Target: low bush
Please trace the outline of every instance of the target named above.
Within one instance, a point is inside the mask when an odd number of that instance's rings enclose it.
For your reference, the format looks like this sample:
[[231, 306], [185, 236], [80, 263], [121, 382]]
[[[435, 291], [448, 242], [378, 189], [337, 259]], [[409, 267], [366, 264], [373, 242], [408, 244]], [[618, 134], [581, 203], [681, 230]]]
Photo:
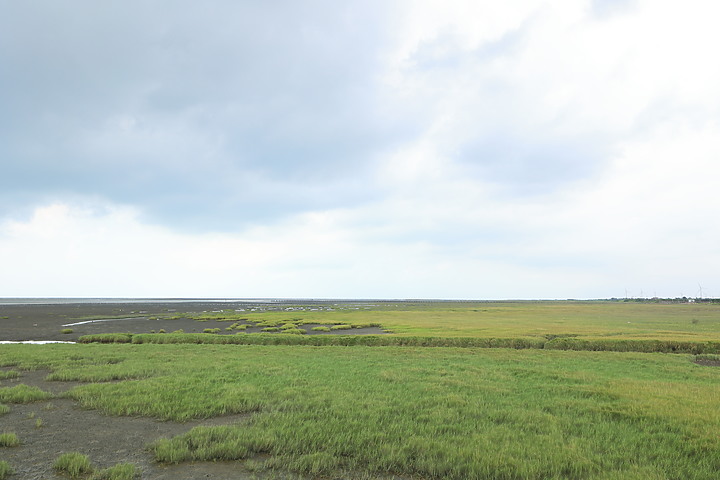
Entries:
[[[78, 338], [78, 343], [130, 343], [132, 339], [132, 334], [128, 333], [109, 333], [105, 334], [84, 335]], [[164, 333], [161, 329], [160, 333]]]
[[[260, 334], [247, 334], [241, 331], [237, 335], [207, 336], [200, 334], [155, 335], [151, 334], [119, 334], [89, 335], [80, 337], [79, 342], [120, 343], [202, 343], [260, 345], [278, 345], [351, 346], [355, 345], [374, 346], [448, 347], [536, 349], [588, 351], [606, 351], [652, 353], [707, 354], [720, 354], [720, 342], [715, 341], [699, 342], [664, 340], [602, 339], [584, 339], [567, 336], [557, 336], [549, 340], [543, 337], [491, 338], [465, 337], [426, 337], [383, 335], [325, 335], [303, 336], [304, 329], [290, 329], [282, 330], [278, 327], [265, 327]], [[312, 327], [313, 331], [325, 332], [353, 328], [348, 325], [337, 325], [330, 327]]]
[[0, 380], [5, 379], [7, 379], [16, 378], [20, 376], [19, 372], [15, 370], [0, 370]]

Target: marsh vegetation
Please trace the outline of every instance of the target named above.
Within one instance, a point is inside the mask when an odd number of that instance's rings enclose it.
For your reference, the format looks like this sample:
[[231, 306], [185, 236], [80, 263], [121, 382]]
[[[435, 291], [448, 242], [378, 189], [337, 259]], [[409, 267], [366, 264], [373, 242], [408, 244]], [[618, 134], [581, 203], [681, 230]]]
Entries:
[[[393, 475], [423, 479], [568, 479], [585, 480], [682, 478], [700, 480], [715, 478], [720, 468], [720, 369], [712, 367], [720, 358], [713, 350], [719, 340], [720, 309], [712, 305], [668, 305], [670, 313], [646, 305], [580, 304], [505, 305], [479, 305], [345, 311], [222, 313], [234, 333], [116, 334], [87, 339], [120, 343], [33, 346], [7, 344], [0, 352], [0, 363], [9, 379], [27, 370], [49, 369], [48, 381], [81, 382], [62, 395], [82, 407], [113, 416], [147, 417], [176, 423], [232, 415], [244, 415], [243, 420], [225, 425], [201, 426], [155, 441], [148, 447], [156, 462], [169, 465], [208, 461], [227, 461], [257, 472], [291, 472], [308, 477], [382, 478]], [[293, 330], [355, 325], [376, 323], [397, 333], [373, 336], [292, 334]], [[0, 402], [10, 406], [53, 398], [52, 394], [33, 387], [1, 385]], [[278, 333], [246, 334], [236, 327], [249, 321], [278, 329]], [[435, 321], [446, 328], [436, 331]]]

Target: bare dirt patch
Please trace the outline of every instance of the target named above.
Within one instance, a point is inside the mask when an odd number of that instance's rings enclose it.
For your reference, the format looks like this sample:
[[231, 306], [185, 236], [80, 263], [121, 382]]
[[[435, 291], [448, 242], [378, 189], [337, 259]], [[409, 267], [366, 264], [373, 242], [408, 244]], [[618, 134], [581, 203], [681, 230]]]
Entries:
[[720, 367], [720, 360], [702, 359], [698, 359], [693, 362], [699, 365], [706, 366], [716, 367]]
[[[10, 404], [11, 411], [1, 417], [2, 431], [15, 433], [22, 443], [19, 447], [3, 448], [0, 452], [2, 459], [7, 460], [16, 472], [12, 479], [39, 479], [64, 478], [55, 474], [52, 468], [53, 460], [63, 453], [76, 451], [88, 455], [95, 466], [102, 468], [125, 462], [135, 464], [141, 472], [144, 479], [170, 479], [187, 480], [201, 478], [246, 479], [255, 477], [239, 462], [204, 462], [192, 464], [164, 465], [156, 463], [146, 446], [159, 438], [177, 435], [199, 425], [222, 425], [246, 422], [250, 415], [234, 415], [184, 423], [164, 422], [146, 418], [106, 416], [96, 411], [82, 409], [72, 400], [64, 398], [54, 398], [50, 400], [25, 404]], [[0, 386], [11, 387], [20, 384], [35, 386], [59, 396], [79, 382], [51, 382], [44, 380], [49, 371], [22, 371], [20, 377], [1, 381]]]

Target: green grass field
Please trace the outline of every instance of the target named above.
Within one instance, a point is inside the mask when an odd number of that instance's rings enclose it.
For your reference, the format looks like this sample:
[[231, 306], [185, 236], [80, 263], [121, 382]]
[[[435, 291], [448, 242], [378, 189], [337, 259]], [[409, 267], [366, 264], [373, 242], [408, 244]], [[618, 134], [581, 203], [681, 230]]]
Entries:
[[262, 466], [316, 476], [343, 472], [414, 475], [420, 478], [537, 479], [662, 479], [666, 478], [711, 479], [720, 471], [720, 369], [698, 366], [686, 355], [497, 349], [253, 346], [213, 345], [91, 345], [5, 346], [0, 352], [0, 365], [21, 368], [50, 368], [55, 379], [101, 382], [122, 379], [111, 383], [91, 383], [74, 388], [70, 393], [81, 405], [115, 415], [141, 415], [174, 421], [246, 412], [254, 414], [240, 426], [197, 428], [184, 435], [155, 444], [153, 448], [159, 462], [224, 459], [250, 459], [262, 453], [271, 455]]
[[720, 341], [720, 303], [683, 303], [619, 302], [600, 301], [596, 302], [549, 301], [542, 302], [427, 303], [387, 305], [381, 304], [373, 308], [343, 309], [308, 311], [229, 312], [191, 315], [199, 319], [224, 318], [230, 321], [245, 318], [251, 321], [279, 325], [289, 321], [297, 323], [346, 324], [359, 326], [377, 324], [399, 335], [454, 337], [541, 337], [571, 335], [583, 338], [656, 339]]
[[[382, 478], [391, 474], [420, 479], [595, 480], [628, 479], [716, 479], [720, 462], [720, 368], [695, 364], [693, 355], [681, 354], [559, 350], [565, 341], [584, 343], [579, 346], [628, 345], [665, 346], [678, 342], [712, 343], [720, 340], [720, 305], [703, 304], [651, 304], [592, 302], [439, 304], [352, 310], [204, 314], [198, 317], [220, 317], [236, 322], [242, 319], [281, 327], [288, 324], [365, 325], [375, 323], [394, 331], [393, 335], [368, 338], [270, 334], [113, 335], [121, 344], [5, 345], [0, 351], [0, 366], [15, 367], [4, 376], [11, 378], [22, 369], [50, 369], [49, 379], [87, 382], [68, 393], [83, 406], [114, 415], [136, 415], [176, 421], [246, 413], [246, 420], [237, 425], [198, 428], [150, 446], [158, 462], [241, 460], [254, 470], [292, 472], [310, 477]], [[22, 387], [0, 387], [0, 402], [11, 404], [41, 398], [45, 393]], [[232, 338], [272, 343], [255, 345], [211, 344]], [[480, 348], [513, 344], [522, 349]], [[704, 355], [702, 359], [717, 363], [720, 356]]]

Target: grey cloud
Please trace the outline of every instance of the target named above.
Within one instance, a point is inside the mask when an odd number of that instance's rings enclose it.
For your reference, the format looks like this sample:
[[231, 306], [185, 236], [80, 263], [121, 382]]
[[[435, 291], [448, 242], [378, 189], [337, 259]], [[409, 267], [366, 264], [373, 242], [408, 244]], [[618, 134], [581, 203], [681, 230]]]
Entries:
[[637, 2], [636, 0], [592, 0], [591, 5], [592, 14], [600, 18], [605, 18], [624, 13], [625, 12], [633, 8]]
[[497, 183], [503, 184], [513, 196], [541, 195], [556, 190], [559, 186], [595, 175], [603, 166], [611, 151], [611, 147], [603, 143], [600, 138], [556, 138], [550, 137], [540, 138], [524, 133], [515, 136], [507, 134], [497, 133], [466, 144], [457, 157], [464, 166], [476, 176]]
[[[441, 140], [446, 154], [462, 166], [466, 174], [486, 182], [499, 184], [512, 196], [544, 194], [567, 184], [593, 175], [606, 164], [614, 147], [623, 135], [610, 131], [601, 131], [589, 125], [585, 127], [574, 119], [572, 105], [551, 106], [552, 111], [543, 101], [541, 89], [528, 89], [525, 84], [518, 85], [517, 79], [504, 76], [503, 69], [495, 70], [491, 66], [497, 61], [512, 63], [514, 55], [522, 54], [522, 49], [532, 42], [534, 19], [530, 18], [519, 27], [492, 41], [484, 43], [473, 49], [464, 49], [452, 33], [446, 33], [421, 45], [414, 54], [410, 75], [420, 79], [428, 86], [426, 102], [438, 111], [434, 115], [450, 118]], [[447, 90], [437, 89], [436, 85], [447, 85]]]
[[[107, 4], [87, 1], [64, 4], [45, 2], [3, 4], [0, 19], [0, 90], [5, 92], [0, 120], [0, 157], [4, 168], [0, 184], [8, 204], [70, 193], [105, 196], [109, 200], [143, 205], [152, 216], [183, 226], [206, 228], [310, 208], [350, 204], [373, 193], [360, 185], [375, 154], [413, 132], [413, 122], [406, 122], [389, 110], [375, 78], [385, 39], [387, 17], [379, 4], [270, 2], [128, 2]], [[278, 191], [277, 185], [292, 185], [292, 191]]]

